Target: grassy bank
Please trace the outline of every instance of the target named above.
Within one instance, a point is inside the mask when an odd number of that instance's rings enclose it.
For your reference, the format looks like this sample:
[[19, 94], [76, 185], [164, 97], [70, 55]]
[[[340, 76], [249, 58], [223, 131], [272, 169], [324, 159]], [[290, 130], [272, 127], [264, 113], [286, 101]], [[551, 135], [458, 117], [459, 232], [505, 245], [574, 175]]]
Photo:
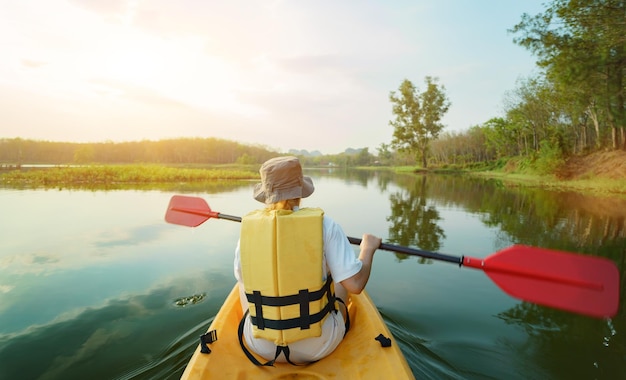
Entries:
[[152, 165], [91, 165], [89, 166], [65, 167], [56, 167], [43, 169], [15, 170], [0, 173], [0, 185], [23, 188], [30, 187], [55, 187], [60, 186], [67, 187], [100, 186], [108, 187], [121, 184], [138, 186], [160, 184], [180, 184], [193, 183], [197, 185], [210, 183], [259, 179], [258, 171], [248, 167], [225, 167], [183, 168]]
[[552, 175], [525, 174], [519, 173], [510, 173], [495, 171], [477, 171], [475, 172], [469, 172], [470, 175], [491, 178], [500, 180], [508, 185], [515, 186], [531, 186], [561, 190], [566, 190], [575, 191], [597, 195], [616, 196], [621, 196], [626, 197], [626, 179], [616, 179], [597, 177], [592, 177], [581, 179], [570, 179], [564, 180]]
[[626, 152], [620, 150], [597, 151], [586, 155], [576, 155], [557, 160], [545, 160], [537, 159], [532, 161], [516, 158], [508, 160], [504, 165], [500, 165], [496, 168], [489, 168], [471, 172], [474, 175], [500, 179], [508, 184], [517, 184], [527, 186], [536, 186], [561, 190], [570, 190], [597, 195], [626, 197]]
[[548, 162], [540, 160], [530, 160], [518, 157], [507, 159], [503, 159], [489, 163], [479, 163], [469, 167], [456, 167], [430, 168], [426, 170], [413, 167], [397, 167], [393, 169], [397, 172], [428, 173], [462, 173], [469, 175], [499, 180], [508, 186], [525, 186], [574, 191], [595, 195], [606, 196], [626, 197], [626, 151], [602, 151], [583, 156], [574, 156], [555, 162]]
[[[237, 181], [259, 180], [258, 165], [181, 166], [177, 167], [150, 164], [138, 165], [96, 165], [69, 167], [55, 167], [43, 169], [17, 170], [0, 171], [0, 186], [16, 188], [55, 188], [90, 188], [119, 189], [124, 188], [147, 189], [188, 188], [192, 190], [207, 190], [215, 187], [234, 186]], [[598, 195], [626, 197], [626, 153], [612, 152], [596, 154], [566, 162], [556, 174], [543, 174], [531, 166], [513, 160], [502, 160], [477, 166], [464, 168], [453, 166], [423, 169], [412, 166], [390, 167], [367, 167], [372, 170], [392, 170], [399, 173], [463, 174], [500, 180], [508, 186], [532, 186], [562, 190], [569, 190]]]

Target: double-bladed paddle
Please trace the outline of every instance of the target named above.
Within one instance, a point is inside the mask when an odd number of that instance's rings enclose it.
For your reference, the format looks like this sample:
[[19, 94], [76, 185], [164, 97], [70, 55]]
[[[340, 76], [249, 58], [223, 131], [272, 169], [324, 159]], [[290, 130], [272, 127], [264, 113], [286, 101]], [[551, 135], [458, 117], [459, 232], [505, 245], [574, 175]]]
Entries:
[[[516, 298], [526, 301], [599, 318], [608, 318], [617, 314], [619, 303], [619, 274], [616, 264], [608, 259], [522, 245], [514, 245], [494, 253], [483, 259], [465, 256], [459, 257], [401, 246], [382, 243], [378, 249], [454, 263], [466, 267], [483, 270], [503, 291]], [[195, 227], [212, 218], [224, 219], [240, 222], [242, 218], [212, 211], [204, 198], [176, 195], [171, 198], [165, 217], [167, 222], [180, 225]], [[362, 239], [347, 237], [351, 244], [359, 245]]]

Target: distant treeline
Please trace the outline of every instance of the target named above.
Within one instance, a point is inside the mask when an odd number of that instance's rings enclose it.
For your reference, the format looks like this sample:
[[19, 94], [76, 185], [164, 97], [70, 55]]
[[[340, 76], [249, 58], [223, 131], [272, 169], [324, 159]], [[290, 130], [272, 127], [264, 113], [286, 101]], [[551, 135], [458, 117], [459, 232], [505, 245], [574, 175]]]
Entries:
[[144, 163], [179, 164], [229, 164], [233, 163], [246, 164], [260, 163], [279, 154], [267, 148], [256, 146], [245, 145], [232, 141], [214, 138], [183, 138], [154, 141], [83, 143], [41, 141], [16, 138], [8, 139], [3, 137], [0, 141], [0, 163], [7, 164], [52, 164], [56, 165], [101, 163], [106, 164]]

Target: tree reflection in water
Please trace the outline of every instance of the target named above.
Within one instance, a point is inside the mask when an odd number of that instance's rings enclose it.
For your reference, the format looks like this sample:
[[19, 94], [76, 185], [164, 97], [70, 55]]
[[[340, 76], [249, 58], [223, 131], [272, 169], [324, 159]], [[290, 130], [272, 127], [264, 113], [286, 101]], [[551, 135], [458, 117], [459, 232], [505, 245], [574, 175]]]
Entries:
[[[426, 201], [429, 197], [426, 176], [421, 176], [409, 186], [390, 195], [390, 202], [391, 214], [387, 219], [390, 223], [388, 240], [392, 243], [407, 246], [416, 246], [425, 250], [436, 251], [440, 249], [442, 240], [446, 238], [443, 230], [437, 223], [441, 218], [435, 206]], [[423, 258], [419, 258], [420, 263], [427, 263], [433, 260]], [[406, 259], [409, 255], [396, 254], [400, 260]]]
[[[499, 229], [498, 250], [514, 243], [567, 251], [609, 258], [617, 264], [621, 278], [620, 295], [626, 294], [626, 200], [618, 198], [597, 198], [571, 192], [560, 192], [537, 188], [509, 187], [496, 181], [455, 176], [413, 175], [396, 177], [396, 182], [402, 189], [390, 195], [389, 240], [399, 245], [414, 246], [427, 250], [437, 251], [446, 237], [445, 232], [438, 224], [441, 218], [437, 207], [461, 207], [467, 212], [479, 214], [484, 224]], [[572, 363], [577, 362], [578, 378], [610, 378], [625, 371], [626, 339], [618, 338], [625, 329], [626, 321], [623, 302], [616, 318], [603, 320], [578, 315], [525, 302], [520, 303], [497, 316], [507, 324], [520, 326], [528, 337], [523, 343], [507, 341], [499, 342], [505, 347], [516, 350], [521, 357], [532, 357], [532, 361], [542, 362], [541, 367], [548, 371], [549, 377], [566, 378], [572, 375]], [[397, 254], [400, 260], [407, 259], [406, 255]], [[432, 260], [420, 259], [421, 264]]]

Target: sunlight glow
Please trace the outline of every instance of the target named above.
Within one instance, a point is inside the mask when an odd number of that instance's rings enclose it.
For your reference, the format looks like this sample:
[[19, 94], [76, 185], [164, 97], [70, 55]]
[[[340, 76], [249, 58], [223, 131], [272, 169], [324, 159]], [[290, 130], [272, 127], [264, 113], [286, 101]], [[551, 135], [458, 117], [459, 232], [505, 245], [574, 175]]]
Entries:
[[198, 85], [209, 80], [211, 84], [210, 91], [204, 91], [204, 96], [209, 101], [218, 101], [220, 97], [220, 92], [228, 91], [234, 85], [229, 68], [218, 59], [204, 55], [201, 40], [192, 38], [167, 40], [162, 38], [147, 35], [129, 28], [124, 28], [122, 33], [109, 37], [105, 45], [97, 50], [92, 62], [93, 73], [95, 77], [152, 89], [166, 96], [170, 96], [184, 100], [191, 100], [184, 92], [198, 93]]
[[[168, 138], [174, 136], [208, 136], [266, 144], [282, 149], [297, 148], [340, 152], [349, 147], [373, 147], [390, 138], [388, 93], [405, 77], [417, 83], [425, 74], [439, 77], [449, 91], [453, 106], [444, 123], [454, 130], [485, 121], [486, 114], [491, 117], [504, 89], [535, 64], [532, 59], [506, 36], [505, 29], [516, 23], [523, 11], [531, 14], [541, 9], [540, 0], [476, 5], [456, 0], [423, 6], [401, 2], [376, 2], [363, 6], [340, 2], [238, 1], [94, 0], [42, 0], [38, 1], [0, 1], [0, 101], [4, 107], [0, 136], [71, 141], [88, 141]], [[304, 134], [295, 142], [293, 135], [294, 126]], [[475, 19], [480, 16], [481, 26], [476, 28]], [[446, 32], [455, 27], [462, 33]]]
[[110, 47], [102, 52], [102, 66], [99, 71], [106, 77], [115, 79], [143, 84], [158, 84], [158, 76], [164, 73], [167, 64], [158, 52], [156, 47], [147, 46], [142, 43], [144, 41], [134, 41], [133, 39], [124, 41], [115, 41], [116, 46]]

